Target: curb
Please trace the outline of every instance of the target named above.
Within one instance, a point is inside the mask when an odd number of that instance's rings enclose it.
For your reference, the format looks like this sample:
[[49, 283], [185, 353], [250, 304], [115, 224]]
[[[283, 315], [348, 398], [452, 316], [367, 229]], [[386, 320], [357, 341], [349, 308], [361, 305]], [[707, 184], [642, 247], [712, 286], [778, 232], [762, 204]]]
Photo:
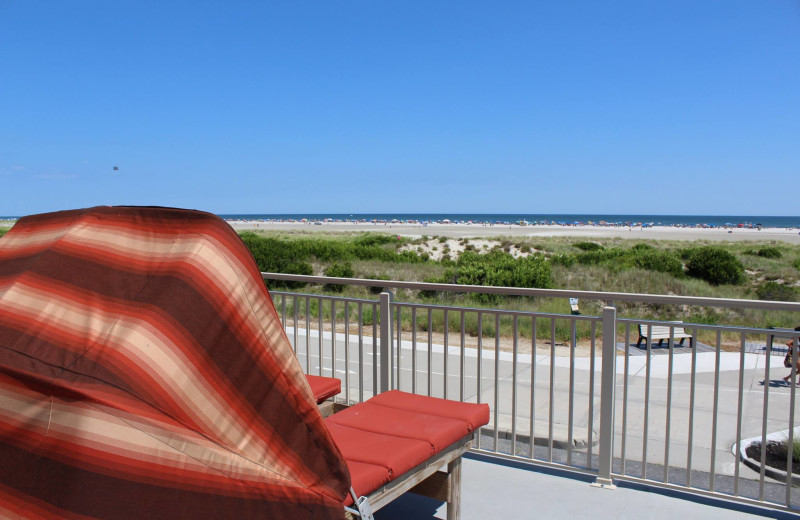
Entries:
[[[761, 461], [749, 457], [746, 452], [747, 448], [753, 445], [760, 445], [762, 440], [761, 436], [743, 439], [738, 445], [734, 444], [731, 449], [732, 453], [736, 456], [747, 466], [755, 471], [760, 473], [762, 469]], [[788, 472], [765, 465], [763, 467], [764, 475], [781, 483], [786, 483]], [[781, 431], [767, 434], [766, 438], [767, 442], [772, 441], [783, 441], [789, 438], [789, 429]], [[791, 483], [792, 487], [800, 487], [800, 475], [792, 473], [791, 478]], [[795, 428], [794, 435], [795, 439], [799, 438], [800, 428]]]

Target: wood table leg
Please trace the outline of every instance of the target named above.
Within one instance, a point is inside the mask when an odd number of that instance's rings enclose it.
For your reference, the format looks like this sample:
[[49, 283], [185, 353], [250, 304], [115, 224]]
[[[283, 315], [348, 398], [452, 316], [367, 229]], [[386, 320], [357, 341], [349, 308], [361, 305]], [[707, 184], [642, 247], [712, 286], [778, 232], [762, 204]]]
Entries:
[[461, 492], [461, 456], [448, 463], [449, 484], [450, 488], [449, 493], [450, 499], [447, 504], [447, 520], [460, 520]]

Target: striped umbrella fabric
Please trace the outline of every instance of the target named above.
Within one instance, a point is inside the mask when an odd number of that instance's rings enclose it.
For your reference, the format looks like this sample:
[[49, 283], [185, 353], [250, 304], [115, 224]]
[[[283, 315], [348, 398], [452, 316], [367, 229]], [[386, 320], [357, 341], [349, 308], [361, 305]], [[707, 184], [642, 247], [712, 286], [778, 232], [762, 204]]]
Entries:
[[24, 217], [0, 240], [0, 518], [142, 519], [267, 518], [343, 518], [343, 501], [351, 484], [347, 468], [327, 430], [252, 256], [229, 225], [211, 213], [163, 208], [99, 207]]

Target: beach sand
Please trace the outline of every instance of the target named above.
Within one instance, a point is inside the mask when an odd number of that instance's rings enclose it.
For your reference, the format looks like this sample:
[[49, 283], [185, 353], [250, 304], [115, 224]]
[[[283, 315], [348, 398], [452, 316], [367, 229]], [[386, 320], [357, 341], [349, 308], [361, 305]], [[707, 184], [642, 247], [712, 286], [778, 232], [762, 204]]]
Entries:
[[396, 234], [406, 237], [418, 238], [424, 235], [458, 238], [467, 237], [473, 238], [508, 237], [567, 237], [644, 239], [648, 240], [723, 241], [755, 241], [760, 242], [775, 241], [793, 244], [800, 244], [800, 229], [772, 228], [753, 229], [745, 228], [726, 229], [718, 228], [685, 228], [661, 226], [641, 227], [530, 225], [524, 226], [514, 225], [452, 224], [382, 224], [335, 222], [308, 223], [294, 222], [228, 221], [236, 231], [251, 230], [266, 230], [292, 232], [378, 232]]

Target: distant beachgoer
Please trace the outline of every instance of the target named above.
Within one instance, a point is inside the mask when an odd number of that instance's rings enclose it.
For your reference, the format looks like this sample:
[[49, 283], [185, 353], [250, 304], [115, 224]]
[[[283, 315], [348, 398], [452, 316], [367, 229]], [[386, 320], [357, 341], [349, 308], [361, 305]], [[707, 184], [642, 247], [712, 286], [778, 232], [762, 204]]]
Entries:
[[[788, 368], [792, 368], [792, 360], [793, 348], [795, 340], [794, 338], [786, 342], [786, 346], [788, 347], [789, 351], [787, 355], [784, 360], [784, 365]], [[800, 375], [800, 352], [798, 352], [795, 370], [796, 374]], [[783, 380], [788, 383], [791, 378], [792, 374], [791, 371]], [[794, 329], [800, 332], [800, 325]], [[800, 381], [797, 383], [800, 384]]]

